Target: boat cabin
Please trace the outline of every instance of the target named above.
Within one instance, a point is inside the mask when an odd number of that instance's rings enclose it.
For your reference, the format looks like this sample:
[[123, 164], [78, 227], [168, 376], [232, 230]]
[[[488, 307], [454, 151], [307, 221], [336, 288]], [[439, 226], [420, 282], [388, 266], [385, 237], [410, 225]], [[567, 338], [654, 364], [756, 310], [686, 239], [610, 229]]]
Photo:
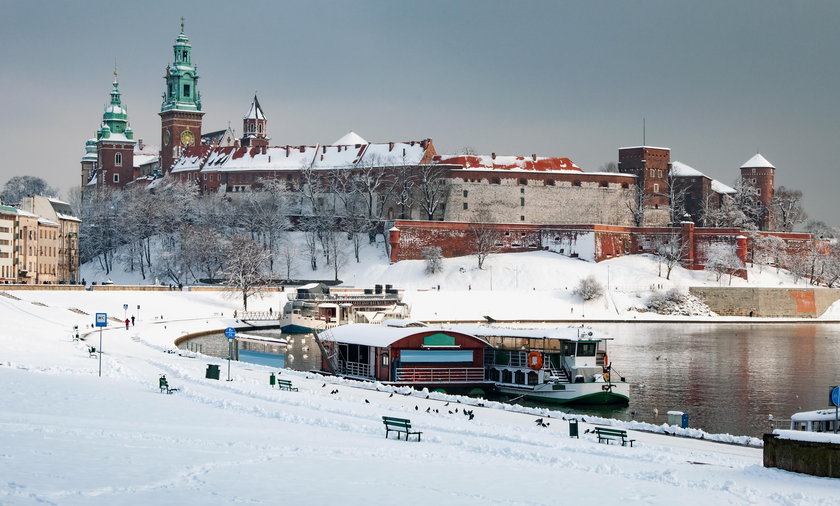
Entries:
[[790, 430], [814, 432], [840, 432], [840, 419], [838, 419], [838, 413], [835, 408], [826, 409], [796, 413], [791, 416]]
[[484, 350], [490, 345], [484, 340], [469, 334], [438, 328], [433, 328], [407, 322], [383, 322], [383, 324], [355, 324], [336, 327], [320, 334], [319, 338], [326, 351], [322, 367], [339, 375], [393, 384], [423, 387], [464, 386], [485, 383]]

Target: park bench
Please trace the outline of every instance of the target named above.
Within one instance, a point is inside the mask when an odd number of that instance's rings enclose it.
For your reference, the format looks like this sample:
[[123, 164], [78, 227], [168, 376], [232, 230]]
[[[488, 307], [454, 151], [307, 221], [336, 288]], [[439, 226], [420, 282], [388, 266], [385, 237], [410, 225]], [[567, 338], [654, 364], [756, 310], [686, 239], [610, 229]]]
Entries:
[[393, 417], [381, 416], [386, 429], [386, 437], [387, 439], [390, 431], [395, 431], [398, 435], [398, 439], [400, 439], [399, 433], [405, 433], [405, 440], [408, 441], [409, 435], [417, 435], [419, 443], [422, 432], [418, 431], [411, 431], [411, 423], [409, 419]]
[[96, 357], [96, 348], [92, 346], [88, 346], [88, 350], [90, 358], [91, 357]]
[[595, 427], [595, 432], [598, 438], [598, 443], [602, 442], [608, 444], [612, 440], [620, 440], [622, 446], [626, 446], [628, 442], [632, 448], [634, 439], [628, 439], [626, 430], [601, 427]]
[[293, 386], [291, 381], [289, 380], [281, 379], [277, 378], [277, 384], [280, 390], [298, 391], [298, 388]]
[[165, 375], [161, 375], [159, 379], [159, 385], [161, 393], [171, 394], [179, 389], [175, 388], [171, 388], [169, 385]]

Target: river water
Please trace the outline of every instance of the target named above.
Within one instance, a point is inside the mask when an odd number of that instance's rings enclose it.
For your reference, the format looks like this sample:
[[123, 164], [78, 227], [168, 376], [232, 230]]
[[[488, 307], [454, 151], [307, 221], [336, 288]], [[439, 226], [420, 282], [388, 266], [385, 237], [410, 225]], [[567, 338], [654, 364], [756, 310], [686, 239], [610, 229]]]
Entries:
[[[758, 436], [772, 428], [767, 416], [773, 414], [776, 428], [787, 428], [791, 413], [828, 407], [828, 387], [840, 384], [840, 325], [818, 325], [666, 324], [592, 324], [593, 328], [614, 336], [607, 349], [615, 371], [631, 382], [631, 401], [628, 406], [575, 408], [564, 406], [555, 408], [565, 411], [661, 424], [667, 421], [667, 410], [678, 410], [689, 414], [689, 425], [713, 433]], [[320, 355], [317, 346], [310, 336], [292, 335], [286, 355], [286, 367], [299, 370], [319, 368]], [[182, 347], [221, 357], [227, 357], [227, 341], [222, 334], [199, 337], [182, 344]], [[277, 337], [276, 331], [249, 332]]]

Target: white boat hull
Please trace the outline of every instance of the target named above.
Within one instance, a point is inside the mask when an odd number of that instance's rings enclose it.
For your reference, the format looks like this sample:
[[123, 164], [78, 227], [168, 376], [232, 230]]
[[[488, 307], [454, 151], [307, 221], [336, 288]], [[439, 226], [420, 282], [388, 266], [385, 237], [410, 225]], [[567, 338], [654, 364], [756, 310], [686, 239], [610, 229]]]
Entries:
[[563, 404], [567, 403], [590, 404], [629, 404], [630, 384], [625, 382], [612, 383], [600, 382], [578, 383], [561, 383], [546, 383], [530, 386], [496, 383], [497, 391], [508, 395], [521, 396], [533, 400]]

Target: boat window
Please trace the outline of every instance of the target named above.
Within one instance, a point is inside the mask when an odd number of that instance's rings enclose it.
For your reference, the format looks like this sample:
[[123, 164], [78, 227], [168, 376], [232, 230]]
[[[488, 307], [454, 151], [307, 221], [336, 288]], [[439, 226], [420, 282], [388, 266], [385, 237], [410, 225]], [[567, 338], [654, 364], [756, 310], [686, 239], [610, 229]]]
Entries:
[[574, 342], [567, 341], [563, 341], [562, 350], [562, 354], [565, 356], [574, 356], [575, 344]]
[[596, 355], [597, 347], [597, 343], [578, 343], [578, 351], [576, 355], [586, 357], [593, 357]]

